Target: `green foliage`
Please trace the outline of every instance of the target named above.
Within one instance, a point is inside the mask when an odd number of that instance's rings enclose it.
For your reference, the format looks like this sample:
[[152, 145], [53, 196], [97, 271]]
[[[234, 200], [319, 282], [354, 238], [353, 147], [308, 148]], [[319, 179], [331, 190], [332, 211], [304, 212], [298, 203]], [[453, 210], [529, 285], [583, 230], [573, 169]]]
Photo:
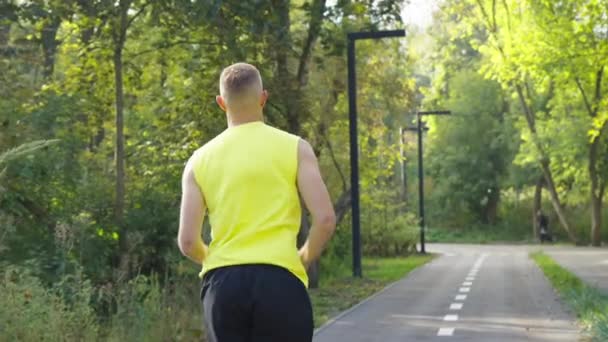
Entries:
[[419, 240], [418, 220], [413, 214], [407, 213], [395, 217], [386, 222], [382, 222], [379, 215], [370, 217], [362, 221], [365, 226], [362, 232], [363, 246], [363, 254], [373, 256], [403, 256], [416, 252], [416, 245]]
[[199, 307], [192, 299], [197, 295], [196, 283], [182, 279], [178, 282], [163, 285], [154, 277], [139, 276], [124, 283], [107, 284], [100, 286], [93, 286], [80, 272], [64, 276], [57, 282], [49, 286], [43, 283], [26, 269], [10, 267], [3, 270], [0, 286], [0, 303], [4, 308], [0, 314], [1, 341], [129, 341], [134, 340], [157, 341], [181, 341], [204, 340]]
[[593, 341], [605, 341], [608, 337], [608, 317], [606, 314], [608, 311], [608, 296], [599, 292], [598, 290], [585, 284], [573, 274], [560, 266], [548, 256], [541, 252], [531, 253], [531, 258], [534, 260], [544, 273], [561, 297], [576, 314], [581, 324], [591, 335]]
[[536, 241], [532, 237], [531, 231], [523, 231], [513, 226], [502, 223], [498, 225], [489, 226], [485, 225], [473, 226], [467, 226], [461, 229], [455, 228], [427, 228], [427, 232], [426, 236], [428, 242], [451, 243], [483, 244], [504, 243], [520, 243], [524, 242], [528, 243]]
[[323, 283], [331, 280], [349, 275], [352, 271], [352, 235], [350, 222], [351, 218], [349, 214], [337, 228], [331, 242], [324, 252], [320, 260], [320, 279], [321, 287], [323, 287]]
[[115, 307], [115, 313], [111, 315], [107, 322], [107, 327], [104, 333], [104, 340], [111, 341], [163, 341], [172, 340], [181, 341], [200, 340], [204, 334], [201, 328], [198, 303], [192, 301], [193, 291], [184, 291], [184, 287], [190, 289], [186, 282], [163, 287], [154, 277], [137, 276], [123, 285], [102, 288], [101, 293], [104, 299], [110, 301]]
[[[9, 268], [2, 271], [0, 286], [0, 304], [3, 308], [0, 313], [0, 328], [2, 332], [1, 340], [6, 341], [69, 341], [94, 340], [98, 333], [98, 326], [95, 315], [89, 304], [95, 294], [89, 282], [73, 281], [69, 285], [64, 283], [49, 289], [26, 270], [13, 268]], [[61, 293], [67, 288], [71, 293]]]
[[5, 165], [14, 160], [23, 156], [30, 154], [35, 151], [41, 149], [50, 145], [57, 142], [59, 140], [49, 140], [35, 141], [21, 145], [17, 147], [8, 150], [0, 154], [0, 165]]
[[[353, 30], [393, 28], [400, 25], [401, 0], [374, 2], [347, 1], [329, 2], [225, 1], [165, 2], [120, 0], [115, 2], [93, 1], [32, 1], [1, 4], [0, 34], [0, 152], [38, 139], [58, 140], [52, 148], [44, 148], [21, 159], [12, 158], [34, 144], [2, 156], [11, 163], [0, 162], [0, 169], [6, 168], [0, 193], [0, 266], [27, 269], [44, 288], [54, 291], [60, 283], [66, 301], [80, 290], [76, 283], [63, 281], [75, 276], [90, 280], [92, 298], [86, 302], [95, 310], [96, 337], [103, 340], [193, 340], [201, 336], [198, 308], [184, 309], [198, 295], [186, 284], [196, 278], [196, 268], [185, 264], [175, 245], [182, 169], [190, 154], [225, 128], [225, 114], [216, 106], [217, 82], [221, 69], [232, 62], [245, 61], [258, 65], [271, 96], [265, 111], [267, 122], [307, 138], [314, 145], [334, 199], [347, 190], [348, 151], [342, 147], [348, 140], [345, 91], [346, 67], [344, 35]], [[402, 58], [405, 47], [397, 40], [360, 44], [360, 94], [362, 117], [363, 178], [366, 202], [394, 202], [398, 197], [396, 178], [392, 174], [399, 160], [397, 131], [414, 94], [410, 60]], [[116, 118], [115, 48], [122, 47], [126, 173], [125, 219], [116, 219]], [[350, 253], [350, 225], [344, 223], [321, 266], [327, 279], [341, 272]], [[400, 230], [406, 223], [393, 218], [402, 213], [400, 206], [373, 206], [371, 213], [387, 212], [387, 220], [373, 223], [373, 231], [388, 227], [386, 238], [396, 240], [402, 250], [407, 238]], [[126, 270], [117, 268], [123, 255], [130, 257]], [[154, 274], [163, 274], [162, 280], [155, 280]], [[121, 22], [121, 13], [125, 13], [127, 23]], [[128, 25], [124, 38], [119, 34]]]
[[431, 121], [432, 128], [429, 134], [429, 147], [425, 156], [428, 161], [428, 173], [434, 178], [433, 195], [439, 198], [437, 205], [443, 208], [448, 222], [451, 214], [466, 211], [471, 214], [474, 221], [494, 223], [496, 219], [498, 202], [506, 174], [513, 155], [513, 144], [514, 129], [512, 123], [504, 110], [504, 100], [499, 85], [492, 81], [485, 80], [471, 71], [464, 71], [455, 74], [449, 81], [450, 94], [444, 105], [452, 111], [451, 117], [440, 118]]
[[[454, 0], [440, 3], [441, 10], [435, 14], [435, 25], [430, 29], [432, 53], [426, 55], [432, 62], [431, 66], [423, 65], [419, 68], [433, 74], [433, 86], [423, 90], [425, 107], [450, 109], [455, 113], [466, 113], [477, 107], [478, 112], [493, 112], [498, 115], [475, 116], [475, 121], [440, 118], [430, 120], [431, 130], [426, 153], [431, 176], [428, 182], [431, 221], [437, 226], [469, 227], [492, 221], [493, 213], [507, 213], [514, 203], [501, 198], [508, 193], [526, 193], [544, 176], [546, 189], [554, 184], [556, 191], [553, 200], [563, 203], [566, 221], [576, 222], [577, 229], [582, 218], [578, 207], [590, 204], [590, 193], [602, 194], [607, 184], [605, 124], [605, 75], [603, 67], [608, 51], [605, 38], [606, 16], [598, 2], [574, 1], [563, 4], [547, 1], [492, 1]], [[509, 228], [511, 217], [499, 215], [500, 224]], [[597, 158], [592, 158], [592, 142], [597, 145]], [[483, 192], [489, 190], [495, 195], [494, 199]], [[543, 197], [549, 197], [549, 191], [543, 191]], [[588, 213], [585, 230], [589, 229]], [[546, 165], [545, 171], [541, 173], [541, 165]], [[526, 225], [531, 226], [531, 215]]]
[[[345, 34], [354, 31], [399, 28], [402, 0], [380, 1], [166, 1], [11, 1], [0, 6], [0, 152], [1, 187], [0, 196], [0, 267], [29, 270], [9, 286], [36, 286], [44, 304], [61, 297], [57, 310], [75, 310], [87, 318], [85, 307], [75, 307], [71, 299], [81, 292], [95, 310], [94, 330], [100, 339], [118, 340], [193, 339], [201, 335], [196, 313], [182, 309], [196, 297], [195, 290], [179, 285], [195, 279], [196, 268], [184, 263], [175, 245], [181, 173], [190, 154], [225, 128], [225, 114], [214, 104], [220, 70], [234, 61], [248, 61], [258, 65], [271, 96], [265, 111], [267, 122], [307, 138], [314, 147], [333, 199], [348, 193], [349, 163], [346, 82]], [[606, 60], [605, 17], [597, 1], [573, 1], [566, 5], [545, 1], [502, 1], [492, 8], [490, 1], [455, 0], [443, 2], [429, 36], [419, 36], [404, 45], [402, 39], [357, 42], [362, 244], [366, 255], [405, 255], [412, 252], [418, 239], [418, 224], [414, 212], [416, 152], [412, 137], [401, 137], [400, 128], [410, 126], [420, 105], [434, 109], [451, 109], [454, 116], [428, 120], [430, 131], [425, 140], [428, 217], [431, 239], [525, 240], [531, 235], [532, 188], [540, 177], [539, 161], [546, 156], [568, 215], [578, 233], [587, 236], [591, 179], [588, 170], [589, 143], [600, 138], [597, 166], [601, 188], [608, 178], [605, 97], [594, 98], [598, 67]], [[124, 219], [116, 219], [115, 103], [116, 99], [114, 52], [120, 37], [120, 11], [126, 14], [128, 28], [122, 50], [125, 124], [126, 188]], [[350, 272], [351, 235], [349, 209], [339, 208], [344, 218], [321, 263], [321, 284], [327, 284]], [[536, 133], [530, 133], [512, 83], [519, 82], [535, 115]], [[496, 27], [485, 19], [479, 5], [496, 11]], [[120, 257], [129, 254], [127, 273], [116, 271]], [[53, 317], [58, 328], [79, 320], [67, 314], [65, 322]], [[89, 279], [88, 291], [82, 290], [77, 279]]]

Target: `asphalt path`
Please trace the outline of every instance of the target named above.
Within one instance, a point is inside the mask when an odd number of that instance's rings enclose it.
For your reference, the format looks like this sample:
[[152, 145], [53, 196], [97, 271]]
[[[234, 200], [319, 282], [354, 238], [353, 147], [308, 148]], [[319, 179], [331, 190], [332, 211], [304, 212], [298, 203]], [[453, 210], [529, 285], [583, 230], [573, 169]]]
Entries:
[[413, 341], [523, 341], [570, 342], [580, 340], [579, 328], [575, 325], [575, 317], [565, 309], [541, 271], [528, 256], [529, 252], [539, 246], [494, 246], [429, 244], [427, 251], [441, 254], [435, 260], [413, 271], [405, 278], [399, 281], [331, 321], [317, 330], [314, 338], [314, 342]]
[[597, 288], [608, 295], [608, 248], [589, 248], [558, 246], [543, 246], [542, 250], [562, 266], [576, 275], [588, 284]]

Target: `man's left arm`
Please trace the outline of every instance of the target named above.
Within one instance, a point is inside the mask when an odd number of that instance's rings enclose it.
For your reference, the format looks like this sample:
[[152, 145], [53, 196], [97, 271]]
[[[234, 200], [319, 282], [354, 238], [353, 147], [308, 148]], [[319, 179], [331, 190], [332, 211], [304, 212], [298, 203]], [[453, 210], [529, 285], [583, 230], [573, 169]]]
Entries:
[[207, 254], [207, 248], [202, 239], [201, 233], [206, 207], [202, 193], [195, 179], [191, 159], [188, 162], [185, 168], [182, 179], [182, 194], [180, 214], [180, 220], [178, 236], [178, 245], [183, 255], [189, 258], [198, 264], [202, 264]]

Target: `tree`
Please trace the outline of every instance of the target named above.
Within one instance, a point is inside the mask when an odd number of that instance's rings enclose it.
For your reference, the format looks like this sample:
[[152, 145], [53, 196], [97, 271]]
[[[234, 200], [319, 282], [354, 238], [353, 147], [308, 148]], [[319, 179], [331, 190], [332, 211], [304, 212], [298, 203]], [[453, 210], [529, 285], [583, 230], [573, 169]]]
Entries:
[[485, 80], [471, 69], [454, 74], [449, 83], [449, 95], [444, 106], [452, 111], [452, 116], [431, 121], [432, 128], [429, 134], [428, 147], [426, 157], [437, 194], [446, 211], [459, 211], [461, 203], [465, 203], [468, 210], [481, 222], [495, 225], [503, 181], [514, 156], [512, 143], [515, 130], [511, 121], [506, 112], [505, 103], [500, 85], [492, 80]]
[[[590, 189], [591, 217], [591, 241], [594, 246], [601, 246], [601, 233], [602, 204], [606, 181], [600, 166], [601, 154], [605, 149], [605, 137], [608, 124], [608, 106], [603, 85], [606, 83], [604, 75], [606, 57], [608, 57], [608, 18], [606, 18], [606, 9], [599, 2], [579, 1], [572, 1], [567, 4], [561, 4], [549, 2], [530, 2], [529, 6], [535, 18], [536, 38], [546, 42], [543, 47], [534, 44], [531, 52], [536, 54], [539, 58], [532, 61], [537, 67], [556, 79], [556, 93], [563, 96], [575, 88], [579, 94], [578, 105], [582, 108], [575, 115], [585, 115], [589, 118], [584, 128], [588, 130], [587, 153], [587, 169]], [[554, 114], [564, 117], [569, 114], [556, 102], [552, 107]]]
[[485, 71], [488, 76], [499, 81], [505, 86], [514, 90], [519, 101], [521, 110], [526, 123], [527, 131], [526, 135], [533, 146], [537, 161], [544, 176], [553, 206], [561, 224], [571, 241], [578, 241], [567, 220], [550, 165], [550, 158], [546, 145], [538, 133], [537, 121], [539, 114], [546, 106], [547, 101], [551, 98], [553, 80], [542, 82], [543, 78], [536, 73], [532, 73], [527, 63], [522, 63], [522, 59], [529, 53], [528, 45], [522, 43], [522, 38], [530, 28], [526, 17], [528, 14], [525, 10], [526, 5], [508, 1], [500, 3], [478, 0], [473, 4], [475, 11], [472, 17], [478, 20], [476, 25], [482, 26], [490, 34], [487, 43], [478, 42], [479, 49], [486, 57]]
[[[348, 153], [341, 146], [347, 132], [344, 126], [346, 65], [344, 43], [345, 32], [394, 25], [400, 1], [365, 2], [344, 0], [334, 4], [324, 1], [194, 1], [146, 2], [137, 0], [105, 1], [10, 1], [0, 20], [0, 64], [5, 72], [0, 75], [0, 88], [5, 96], [0, 101], [0, 149], [37, 139], [60, 138], [57, 148], [50, 149], [43, 158], [25, 158], [9, 166], [6, 176], [7, 191], [2, 193], [2, 212], [15, 213], [15, 261], [30, 251], [42, 257], [45, 273], [52, 277], [61, 274], [69, 261], [82, 266], [95, 282], [117, 281], [115, 269], [119, 263], [121, 272], [137, 269], [143, 273], [174, 272], [174, 215], [179, 204], [179, 178], [185, 161], [193, 151], [226, 128], [223, 115], [214, 103], [219, 73], [229, 63], [246, 60], [258, 65], [271, 95], [266, 114], [270, 123], [310, 139], [319, 156], [342, 219], [348, 213], [350, 194], [346, 180]], [[369, 75], [377, 91], [361, 90], [373, 113], [365, 123], [369, 127], [370, 179], [384, 187], [393, 187], [385, 165], [393, 164], [395, 116], [403, 107], [401, 97], [409, 87], [405, 60], [398, 68], [389, 68], [394, 59], [376, 59], [368, 62], [376, 72]], [[75, 236], [76, 248], [66, 252], [54, 237], [67, 228]], [[395, 100], [381, 103], [382, 91], [390, 91]], [[395, 85], [383, 84], [387, 72]], [[387, 200], [383, 190], [373, 195]], [[393, 44], [394, 54], [404, 52]]]

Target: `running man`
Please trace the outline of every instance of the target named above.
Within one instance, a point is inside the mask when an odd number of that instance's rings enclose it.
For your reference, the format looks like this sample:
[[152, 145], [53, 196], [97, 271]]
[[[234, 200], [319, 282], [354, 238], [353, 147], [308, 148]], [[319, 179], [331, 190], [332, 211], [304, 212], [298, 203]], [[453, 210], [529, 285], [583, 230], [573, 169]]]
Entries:
[[[309, 143], [298, 137], [266, 125], [263, 120], [263, 111], [268, 95], [264, 89], [259, 71], [251, 64], [237, 63], [224, 69], [220, 77], [220, 94], [216, 99], [219, 106], [226, 113], [228, 128], [194, 153], [187, 163], [182, 178], [182, 196], [178, 242], [181, 253], [202, 266], [202, 284], [201, 295], [206, 331], [211, 342], [238, 342], [242, 341], [287, 342], [311, 341], [313, 332], [312, 308], [307, 291], [308, 280], [306, 268], [321, 255], [323, 249], [335, 230], [335, 213], [326, 187], [322, 179], [316, 157]], [[299, 251], [295, 244], [301, 221], [300, 195], [312, 217], [312, 223], [308, 239]], [[200, 236], [205, 211], [210, 219], [212, 242], [207, 247]]]

